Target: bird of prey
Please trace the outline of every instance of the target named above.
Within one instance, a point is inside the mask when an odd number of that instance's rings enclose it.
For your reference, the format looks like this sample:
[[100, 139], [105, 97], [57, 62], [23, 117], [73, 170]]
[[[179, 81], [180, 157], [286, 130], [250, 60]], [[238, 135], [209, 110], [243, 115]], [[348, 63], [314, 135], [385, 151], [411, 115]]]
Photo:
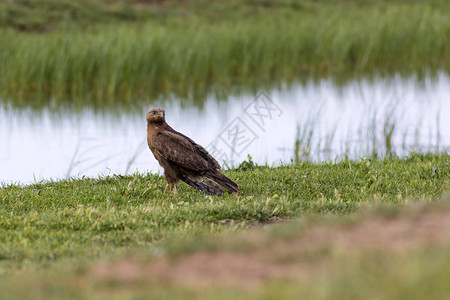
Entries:
[[176, 131], [167, 124], [165, 120], [165, 111], [160, 108], [154, 108], [149, 111], [146, 116], [147, 122], [147, 138], [148, 146], [159, 163], [164, 169], [164, 176], [170, 191], [174, 188], [177, 182], [180, 180], [197, 189], [215, 195], [224, 195], [224, 189], [232, 193], [242, 193], [237, 184], [224, 175], [219, 171], [220, 167], [219, 163], [201, 146], [188, 137]]

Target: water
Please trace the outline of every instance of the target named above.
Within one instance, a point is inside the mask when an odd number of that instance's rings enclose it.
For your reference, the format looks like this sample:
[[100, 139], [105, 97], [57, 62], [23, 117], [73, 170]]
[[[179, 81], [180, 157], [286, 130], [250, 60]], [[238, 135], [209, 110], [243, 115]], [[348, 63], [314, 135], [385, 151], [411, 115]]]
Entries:
[[269, 91], [232, 97], [226, 101], [218, 101], [214, 96], [208, 97], [202, 107], [181, 107], [180, 102], [175, 100], [164, 103], [149, 103], [140, 112], [112, 113], [95, 113], [88, 109], [77, 112], [56, 112], [44, 109], [39, 112], [0, 107], [0, 182], [28, 184], [42, 180], [56, 180], [71, 177], [87, 176], [92, 177], [139, 172], [162, 172], [146, 145], [146, 128], [145, 113], [152, 106], [163, 106], [166, 110], [166, 120], [175, 129], [185, 134], [204, 146], [225, 166], [235, 166], [251, 155], [254, 162], [272, 165], [291, 162], [294, 158], [296, 139], [301, 138], [297, 144], [297, 158], [319, 161], [335, 159], [346, 155], [355, 159], [369, 155], [375, 150], [381, 154], [391, 151], [403, 156], [411, 151], [450, 151], [450, 77], [441, 73], [435, 80], [420, 80], [395, 78], [351, 82], [342, 87], [338, 87], [328, 80]]

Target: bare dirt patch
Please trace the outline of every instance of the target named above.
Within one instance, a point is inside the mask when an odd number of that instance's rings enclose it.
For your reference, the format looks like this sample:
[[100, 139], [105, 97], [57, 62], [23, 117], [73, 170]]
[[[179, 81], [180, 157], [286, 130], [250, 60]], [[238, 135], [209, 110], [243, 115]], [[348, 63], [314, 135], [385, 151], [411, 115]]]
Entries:
[[409, 251], [438, 244], [442, 245], [450, 242], [450, 208], [425, 209], [415, 208], [394, 217], [373, 216], [348, 224], [329, 224], [315, 225], [305, 229], [299, 229], [298, 233], [286, 239], [272, 239], [262, 230], [253, 230], [237, 238], [245, 245], [244, 250], [230, 250], [226, 247], [218, 251], [202, 251], [173, 258], [165, 256], [144, 262], [133, 259], [98, 264], [92, 269], [90, 275], [96, 280], [116, 281], [123, 284], [147, 283], [162, 284], [175, 284], [195, 287], [220, 286], [235, 286], [247, 288], [257, 287], [272, 279], [286, 279], [297, 280], [322, 266], [331, 263], [334, 252], [354, 253], [371, 250], [396, 252]]

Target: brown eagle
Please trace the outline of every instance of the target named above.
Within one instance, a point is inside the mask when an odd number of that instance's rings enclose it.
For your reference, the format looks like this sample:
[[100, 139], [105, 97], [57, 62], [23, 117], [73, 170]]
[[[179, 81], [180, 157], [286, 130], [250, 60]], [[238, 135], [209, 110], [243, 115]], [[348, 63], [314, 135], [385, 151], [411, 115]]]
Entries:
[[221, 168], [219, 164], [205, 149], [186, 136], [176, 131], [167, 124], [165, 120], [165, 111], [160, 108], [154, 108], [149, 111], [146, 116], [147, 122], [147, 141], [150, 149], [157, 160], [164, 169], [164, 177], [168, 184], [169, 190], [172, 190], [177, 182], [180, 180], [197, 189], [215, 195], [221, 195], [225, 192], [220, 186], [233, 193], [239, 193], [242, 191], [238, 188], [237, 184], [218, 171]]

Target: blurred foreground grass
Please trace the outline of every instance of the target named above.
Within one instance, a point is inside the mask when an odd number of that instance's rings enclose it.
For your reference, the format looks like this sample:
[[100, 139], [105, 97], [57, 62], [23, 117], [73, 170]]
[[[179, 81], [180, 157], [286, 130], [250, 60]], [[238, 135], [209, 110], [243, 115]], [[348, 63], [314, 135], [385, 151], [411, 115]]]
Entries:
[[[0, 35], [0, 89], [3, 100], [10, 101], [12, 105], [41, 107], [50, 104], [61, 107], [94, 105], [101, 106], [122, 104], [132, 106], [158, 97], [172, 95], [201, 101], [211, 91], [227, 96], [234, 88], [260, 89], [269, 86], [314, 78], [331, 77], [341, 80], [372, 74], [384, 75], [398, 73], [409, 76], [413, 74], [423, 75], [449, 70], [449, 35], [450, 21], [445, 12], [450, 9], [448, 1], [377, 2], [357, 1], [268, 1], [220, 2], [207, 7], [200, 1], [190, 1], [186, 4], [164, 1], [159, 5], [144, 5], [146, 1], [114, 1], [108, 4], [103, 1], [55, 1], [47, 0], [38, 5], [32, 1], [14, 1], [0, 6], [4, 19]], [[42, 16], [42, 24], [51, 26], [30, 25], [33, 17]], [[5, 18], [10, 15], [22, 16], [24, 25], [14, 25], [20, 18]]]

